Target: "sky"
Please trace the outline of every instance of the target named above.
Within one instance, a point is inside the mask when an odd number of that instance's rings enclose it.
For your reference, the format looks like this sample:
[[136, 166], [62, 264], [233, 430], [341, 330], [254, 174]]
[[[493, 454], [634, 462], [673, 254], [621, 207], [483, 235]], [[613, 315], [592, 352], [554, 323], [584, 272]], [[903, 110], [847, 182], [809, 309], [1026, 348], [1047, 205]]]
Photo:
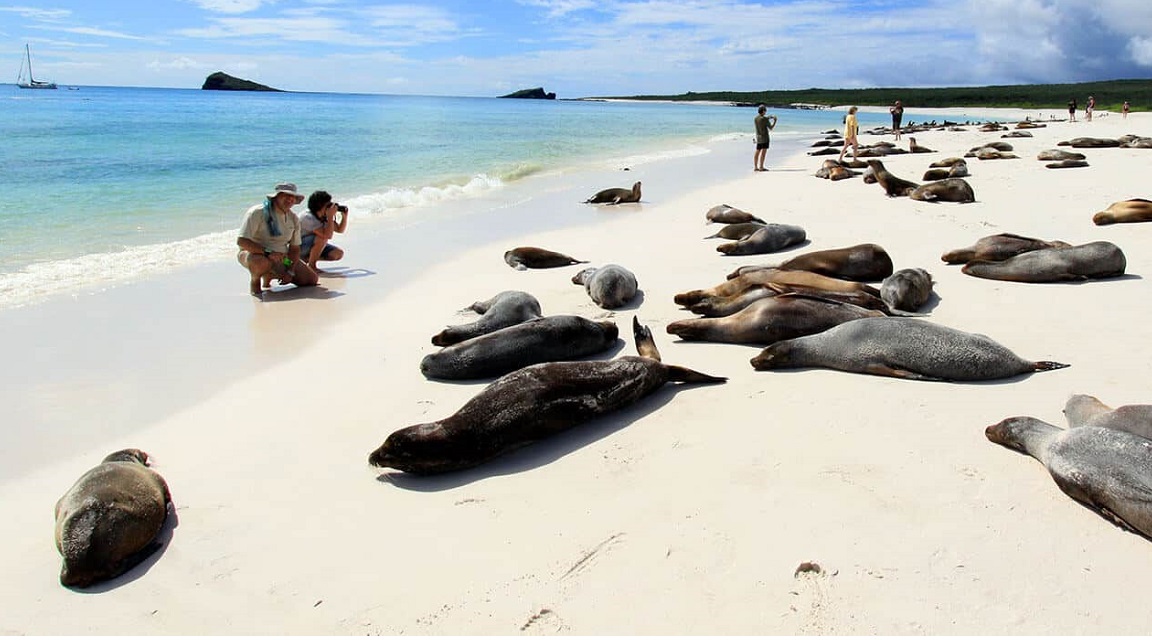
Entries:
[[969, 86], [1065, 82], [1152, 77], [1152, 0], [771, 0], [407, 0], [46, 0], [7, 4], [0, 0], [0, 61], [7, 60], [15, 82], [25, 43], [31, 46], [36, 77], [68, 85], [199, 88], [208, 74], [219, 71], [285, 90], [454, 96], [493, 96], [539, 85], [563, 98], [716, 91], [821, 88]]

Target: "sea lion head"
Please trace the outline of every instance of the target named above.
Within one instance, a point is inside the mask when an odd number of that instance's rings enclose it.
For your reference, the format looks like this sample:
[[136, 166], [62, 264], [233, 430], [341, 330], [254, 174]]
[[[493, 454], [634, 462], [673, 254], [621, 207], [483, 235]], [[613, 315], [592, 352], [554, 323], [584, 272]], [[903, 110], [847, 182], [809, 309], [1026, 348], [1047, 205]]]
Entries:
[[138, 449], [131, 448], [114, 452], [105, 457], [102, 462], [136, 462], [147, 466], [148, 454], [143, 451]]
[[770, 345], [761, 351], [761, 353], [751, 359], [750, 361], [753, 368], [758, 371], [768, 370], [787, 367], [790, 363], [791, 357], [792, 346], [790, 341], [785, 340]]
[[986, 428], [985, 433], [987, 439], [992, 442], [1020, 452], [1025, 452], [1024, 437], [1026, 433], [1033, 430], [1036, 420], [1030, 417], [1021, 416], [1008, 418]]
[[572, 277], [571, 282], [574, 284], [585, 284], [585, 281], [598, 269], [594, 267], [590, 267], [580, 271]]
[[442, 469], [454, 469], [459, 467], [458, 452], [445, 436], [443, 427], [438, 423], [425, 423], [401, 429], [389, 435], [382, 445], [369, 455], [369, 464], [373, 466], [393, 468], [410, 473], [435, 473]]

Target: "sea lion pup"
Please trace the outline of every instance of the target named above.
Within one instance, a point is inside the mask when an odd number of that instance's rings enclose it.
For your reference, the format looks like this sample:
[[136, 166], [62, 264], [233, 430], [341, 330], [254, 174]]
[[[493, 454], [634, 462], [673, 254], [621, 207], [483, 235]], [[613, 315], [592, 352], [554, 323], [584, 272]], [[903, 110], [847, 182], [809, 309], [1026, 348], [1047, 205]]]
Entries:
[[690, 384], [713, 384], [725, 382], [726, 378], [712, 376], [682, 367], [664, 364], [653, 356], [659, 356], [649, 330], [634, 319], [634, 332], [640, 356], [628, 356], [606, 361], [551, 362], [525, 367], [501, 377], [467, 402], [456, 413], [442, 420], [408, 427], [392, 433], [379, 448], [370, 454], [368, 461], [372, 466], [393, 468], [408, 473], [426, 475], [454, 471], [476, 466], [499, 456], [633, 404], [670, 382]]
[[793, 257], [780, 264], [778, 268], [788, 270], [803, 270], [835, 278], [856, 281], [879, 281], [893, 273], [893, 263], [888, 253], [880, 246], [871, 242], [848, 247], [814, 251]]
[[912, 153], [935, 153], [935, 150], [919, 145], [914, 137], [909, 136], [909, 151]]
[[1020, 157], [1013, 153], [999, 150], [986, 146], [972, 152], [965, 154], [966, 157], [975, 157], [981, 160], [1010, 159], [1016, 159]]
[[731, 240], [738, 240], [747, 237], [757, 230], [765, 226], [764, 223], [751, 222], [739, 223], [725, 225], [716, 233], [710, 236], [703, 238], [706, 239], [721, 238]]
[[969, 176], [968, 165], [963, 159], [954, 159], [958, 161], [943, 167], [928, 169], [923, 176], [923, 181], [931, 181], [942, 180], [948, 178], [959, 178]]
[[1061, 161], [1048, 163], [1044, 166], [1049, 169], [1070, 168], [1075, 168], [1088, 167], [1089, 163], [1085, 160], [1063, 160]]
[[1126, 200], [1112, 203], [1108, 208], [1095, 214], [1092, 219], [1095, 224], [1100, 226], [1118, 223], [1130, 223], [1152, 221], [1152, 201], [1140, 198]]
[[1144, 404], [1123, 405], [1114, 409], [1103, 403], [1093, 395], [1077, 394], [1070, 397], [1065, 406], [1064, 412], [1069, 428], [1090, 426], [1122, 430], [1152, 440], [1152, 405]]
[[1021, 416], [1008, 418], [986, 428], [985, 435], [989, 441], [1034, 457], [1046, 467], [1059, 488], [1068, 496], [1094, 510], [1121, 528], [1139, 533], [1148, 538], [1152, 534], [1152, 441], [1124, 430], [1091, 426], [1063, 429], [1032, 417]]
[[1145, 149], [1152, 148], [1152, 138], [1146, 137], [1134, 137], [1134, 139], [1126, 141], [1122, 141], [1119, 146], [1122, 148], [1136, 148]]
[[1068, 140], [1058, 142], [1056, 146], [1070, 146], [1074, 148], [1102, 148], [1117, 147], [1121, 144], [1118, 140], [1114, 139], [1087, 137], [1078, 137]]
[[973, 157], [969, 154], [975, 154], [984, 149], [990, 149], [1005, 152], [1010, 152], [1014, 150], [1014, 147], [1010, 143], [1001, 141], [992, 141], [969, 149], [968, 153], [965, 157]]
[[450, 326], [431, 338], [432, 345], [447, 346], [529, 320], [542, 317], [541, 307], [537, 299], [529, 293], [521, 291], [504, 291], [485, 301], [476, 301], [466, 309], [482, 314], [480, 318], [472, 323]]
[[536, 247], [517, 247], [504, 253], [504, 260], [508, 265], [518, 270], [553, 268], [585, 263], [589, 261], [575, 259], [567, 255]]
[[1075, 281], [1108, 278], [1123, 275], [1126, 267], [1126, 259], [1122, 250], [1112, 242], [1097, 241], [1073, 247], [1041, 249], [1029, 252], [998, 262], [992, 262], [976, 260], [967, 262], [961, 270], [965, 274], [988, 279], [1033, 283]]
[[718, 223], [731, 224], [753, 222], [757, 222], [766, 225], [765, 221], [757, 217], [752, 214], [726, 204], [721, 204], [712, 207], [706, 214], [707, 223]]
[[875, 159], [867, 161], [878, 184], [884, 189], [886, 194], [890, 197], [897, 197], [906, 196], [913, 190], [920, 185], [916, 183], [896, 177], [887, 170], [881, 161]]
[[768, 283], [761, 285], [754, 285], [731, 296], [706, 298], [688, 307], [691, 312], [704, 317], [724, 317], [738, 312], [757, 301], [766, 298], [789, 293], [805, 294], [854, 305], [862, 308], [880, 311], [885, 314], [894, 313], [879, 297], [862, 291], [831, 291], [798, 285], [781, 283]]
[[855, 171], [836, 160], [828, 159], [822, 163], [821, 168], [816, 171], [815, 176], [821, 178], [828, 179], [835, 181], [846, 179], [860, 175], [860, 172]]
[[674, 295], [674, 302], [687, 307], [710, 297], [725, 297], [739, 293], [753, 286], [771, 283], [779, 283], [804, 286], [829, 291], [861, 291], [879, 297], [879, 290], [867, 284], [834, 278], [807, 271], [781, 269], [774, 267], [758, 267], [741, 275], [732, 278], [709, 289], [698, 289]]
[[883, 280], [880, 287], [880, 297], [890, 308], [903, 311], [914, 312], [919, 310], [928, 300], [932, 294], [933, 284], [931, 275], [925, 270], [921, 268], [906, 268], [898, 271]]
[[1042, 161], [1084, 160], [1087, 159], [1085, 155], [1081, 153], [1070, 152], [1060, 149], [1050, 149], [1041, 151], [1037, 155], [1037, 160]]
[[962, 178], [947, 178], [921, 185], [908, 194], [910, 199], [919, 201], [969, 203], [975, 202], [974, 191], [969, 183]]
[[161, 548], [162, 544], [155, 540], [166, 522], [171, 497], [167, 484], [161, 476], [147, 466], [148, 455], [139, 449], [126, 449], [109, 454], [102, 463], [86, 472], [57, 502], [55, 508], [55, 543], [64, 560], [59, 582], [67, 587], [84, 587], [119, 576]]
[[758, 229], [748, 236], [734, 242], [722, 244], [716, 247], [717, 251], [726, 255], [734, 256], [773, 253], [806, 241], [806, 231], [801, 227], [794, 225], [767, 223], [762, 228]]
[[495, 377], [529, 365], [544, 362], [579, 359], [606, 351], [617, 342], [618, 330], [614, 322], [609, 320], [595, 321], [572, 315], [558, 315], [531, 320], [457, 343], [425, 356], [420, 363], [420, 371], [429, 379], [459, 380]]
[[865, 317], [885, 316], [884, 312], [865, 309], [854, 305], [809, 294], [785, 293], [756, 301], [732, 315], [715, 318], [699, 318], [675, 321], [667, 326], [667, 332], [687, 341], [703, 341], [744, 344], [766, 344], [820, 332], [847, 321]]
[[585, 200], [584, 203], [605, 204], [614, 205], [622, 203], [632, 203], [639, 202], [641, 198], [641, 181], [636, 181], [631, 189], [621, 188], [610, 188], [602, 190]]
[[767, 347], [750, 362], [756, 370], [815, 367], [925, 381], [974, 381], [1006, 378], [1032, 372], [1063, 368], [1069, 365], [1047, 361], [1029, 361], [1019, 357], [1007, 348], [985, 336], [961, 331], [914, 318], [885, 316], [850, 321], [818, 334], [777, 342]]
[[571, 280], [573, 284], [584, 285], [586, 291], [593, 301], [599, 306], [606, 309], [618, 308], [626, 304], [635, 297], [638, 291], [638, 285], [636, 277], [632, 272], [621, 266], [614, 264], [609, 264], [598, 268], [588, 268], [576, 274]]
[[1015, 234], [1003, 233], [980, 238], [973, 246], [954, 250], [944, 253], [941, 257], [942, 261], [949, 264], [959, 264], [977, 260], [984, 261], [1001, 261], [1020, 254], [1041, 249], [1054, 248], [1067, 248], [1072, 246], [1064, 241], [1047, 241]]

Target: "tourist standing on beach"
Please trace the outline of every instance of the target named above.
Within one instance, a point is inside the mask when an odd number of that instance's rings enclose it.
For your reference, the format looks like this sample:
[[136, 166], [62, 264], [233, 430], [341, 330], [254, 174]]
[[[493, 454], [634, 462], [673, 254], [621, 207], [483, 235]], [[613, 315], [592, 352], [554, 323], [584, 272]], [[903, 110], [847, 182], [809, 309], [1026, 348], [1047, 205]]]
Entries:
[[766, 106], [761, 104], [758, 108], [758, 114], [754, 119], [756, 135], [756, 147], [754, 157], [754, 171], [766, 171], [764, 164], [767, 151], [770, 145], [770, 131], [776, 126], [777, 118], [775, 115], [766, 115]]
[[300, 218], [301, 234], [301, 253], [306, 264], [316, 271], [318, 261], [338, 261], [344, 256], [343, 250], [330, 242], [335, 233], [344, 233], [348, 223], [348, 207], [336, 203], [328, 192], [319, 190], [312, 193], [308, 199], [308, 212]]
[[1130, 105], [1128, 101], [1124, 101], [1122, 105], [1122, 112], [1123, 118], [1127, 119], [1126, 118], [1130, 110]]
[[858, 136], [857, 107], [853, 106], [849, 108], [845, 121], [844, 145], [837, 162], [842, 162], [846, 151], [850, 144], [853, 149], [853, 160], [857, 160], [858, 150], [857, 134]]
[[1075, 113], [1077, 108], [1077, 104], [1075, 99], [1071, 99], [1068, 104], [1069, 122], [1075, 122], [1076, 120]]
[[1085, 112], [1085, 116], [1087, 121], [1092, 121], [1092, 118], [1095, 105], [1095, 101], [1094, 96], [1089, 96], [1088, 100], [1086, 104]]
[[247, 210], [242, 221], [237, 240], [237, 244], [240, 249], [236, 259], [250, 272], [250, 294], [261, 298], [264, 286], [270, 286], [273, 279], [303, 287], [316, 285], [318, 281], [316, 273], [306, 264], [300, 262], [300, 221], [291, 208], [303, 201], [304, 196], [299, 194], [295, 183], [280, 183], [267, 196], [262, 204], [254, 205]]
[[892, 118], [892, 126], [895, 138], [898, 142], [901, 138], [901, 122], [904, 109], [900, 100], [896, 100], [890, 111]]

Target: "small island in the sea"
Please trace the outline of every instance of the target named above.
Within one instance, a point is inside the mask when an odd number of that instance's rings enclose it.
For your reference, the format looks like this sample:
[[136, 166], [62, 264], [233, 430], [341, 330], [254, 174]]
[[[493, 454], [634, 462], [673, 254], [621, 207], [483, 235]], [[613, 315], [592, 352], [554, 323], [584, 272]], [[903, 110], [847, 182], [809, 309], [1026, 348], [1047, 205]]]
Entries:
[[539, 99], [556, 100], [556, 94], [552, 92], [545, 92], [542, 87], [521, 90], [499, 97], [502, 98], [531, 99]]
[[279, 92], [281, 90], [247, 80], [234, 77], [223, 72], [218, 71], [209, 75], [203, 84], [202, 90], [246, 91], [266, 91]]

